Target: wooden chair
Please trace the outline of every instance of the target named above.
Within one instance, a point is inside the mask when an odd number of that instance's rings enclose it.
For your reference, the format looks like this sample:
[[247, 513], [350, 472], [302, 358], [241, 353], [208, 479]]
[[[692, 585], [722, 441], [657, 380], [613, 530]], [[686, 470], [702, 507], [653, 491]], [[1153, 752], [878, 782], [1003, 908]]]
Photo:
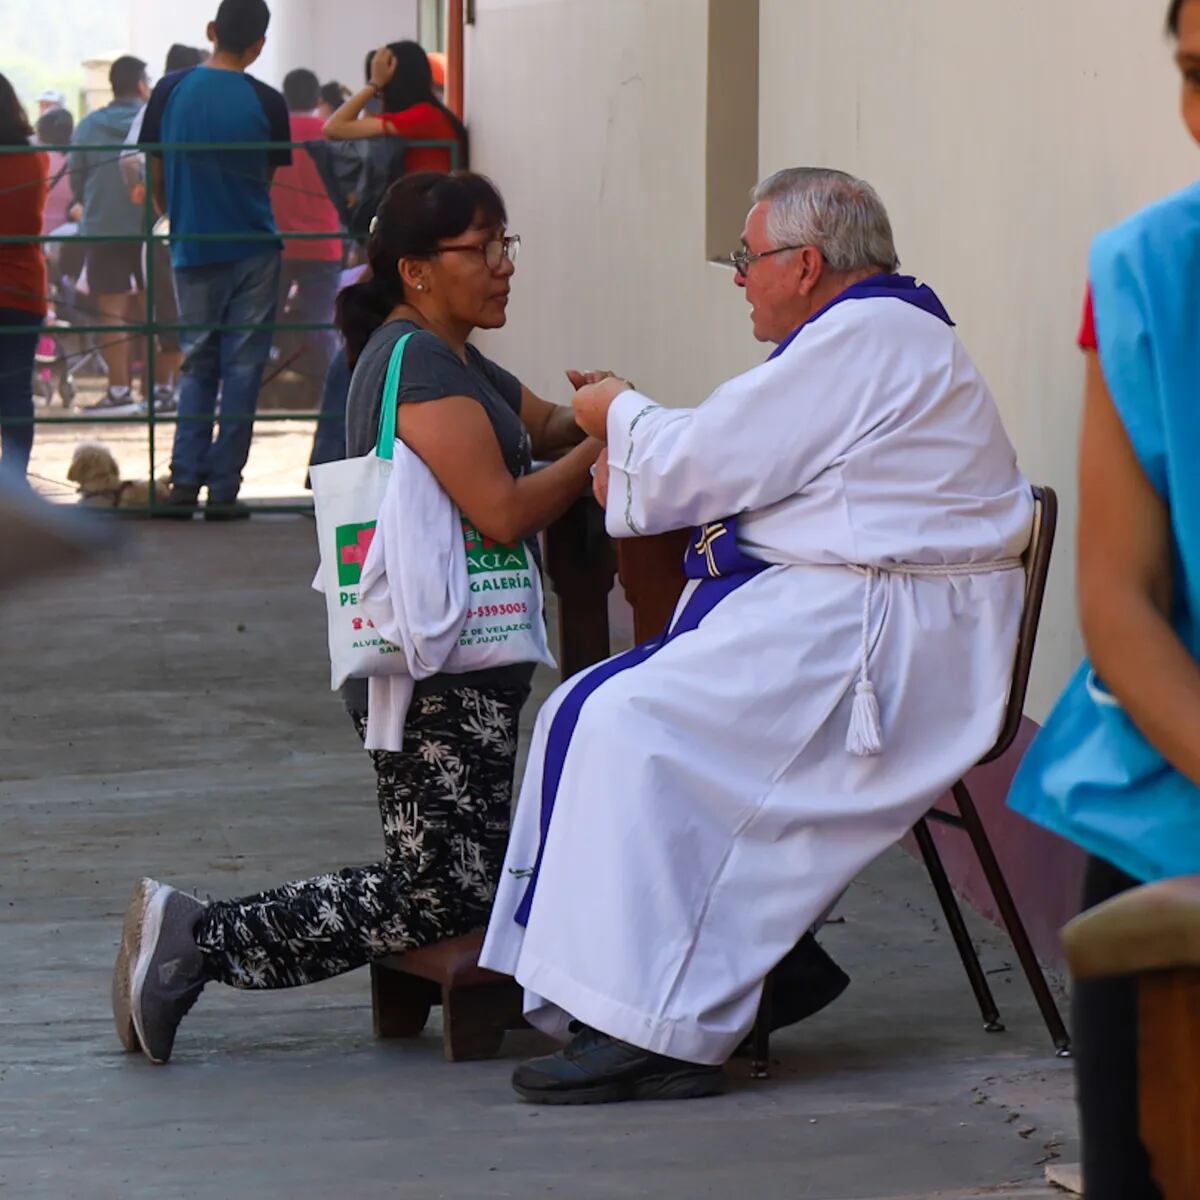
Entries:
[[1138, 1049], [1140, 1128], [1156, 1180], [1166, 1200], [1191, 1200], [1200, 1195], [1200, 877], [1194, 876], [1143, 886], [1124, 893], [1076, 918], [1064, 929], [1063, 940], [1072, 974], [1079, 980], [1133, 975], [1138, 978]]
[[[1059, 1056], [1069, 1056], [1070, 1039], [965, 780], [958, 780], [951, 790], [957, 813], [934, 807], [912, 830], [989, 1033], [1003, 1031], [997, 1006], [973, 945], [936, 844], [928, 825], [930, 819], [963, 831], [968, 835], [1015, 951]], [[996, 744], [980, 761], [979, 766], [994, 761], [1009, 749], [1020, 729], [1057, 525], [1057, 497], [1050, 487], [1034, 487], [1035, 514], [1030, 543], [1024, 555], [1026, 587], [1009, 698], [1003, 725]], [[752, 1039], [752, 1078], [766, 1078], [769, 1073], [769, 1024], [773, 978], [768, 976]]]
[[[490, 1057], [498, 1053], [506, 1030], [527, 1027], [522, 1017], [522, 989], [510, 978], [478, 967], [484, 932], [478, 932], [376, 961], [370, 967], [374, 1032], [379, 1038], [413, 1038], [423, 1031], [432, 1006], [440, 1004], [443, 1011], [443, 1047], [447, 1061], [461, 1061]], [[607, 657], [610, 652], [607, 600], [616, 568], [616, 553], [604, 530], [604, 518], [588, 491], [547, 533], [545, 563], [558, 598], [560, 658], [564, 679]]]
[[464, 1061], [492, 1057], [499, 1051], [506, 1031], [526, 1026], [522, 1014], [522, 989], [510, 978], [477, 966], [484, 934], [480, 931], [375, 961], [370, 967], [374, 1029], [378, 1038], [413, 1038], [422, 1033], [433, 1005], [440, 1004], [443, 1011], [443, 1049], [447, 1061]]

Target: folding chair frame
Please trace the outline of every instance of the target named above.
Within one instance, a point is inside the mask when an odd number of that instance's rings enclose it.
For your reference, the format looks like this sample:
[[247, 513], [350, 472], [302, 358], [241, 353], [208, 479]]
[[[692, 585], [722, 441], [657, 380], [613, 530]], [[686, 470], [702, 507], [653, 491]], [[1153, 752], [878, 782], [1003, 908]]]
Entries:
[[[951, 790], [957, 813], [934, 807], [912, 830], [979, 1007], [987, 1032], [1003, 1032], [998, 1010], [929, 826], [930, 819], [965, 832], [971, 841], [999, 913], [1059, 1056], [1070, 1056], [1069, 1036], [965, 780], [958, 780]], [[1034, 487], [1035, 515], [1030, 544], [1025, 554], [1026, 590], [1005, 720], [997, 742], [978, 765], [993, 762], [1009, 749], [1020, 730], [1057, 525], [1057, 496], [1050, 487]], [[773, 974], [765, 981], [762, 1000], [752, 1036], [752, 1078], [768, 1078], [771, 1003], [774, 984]]]

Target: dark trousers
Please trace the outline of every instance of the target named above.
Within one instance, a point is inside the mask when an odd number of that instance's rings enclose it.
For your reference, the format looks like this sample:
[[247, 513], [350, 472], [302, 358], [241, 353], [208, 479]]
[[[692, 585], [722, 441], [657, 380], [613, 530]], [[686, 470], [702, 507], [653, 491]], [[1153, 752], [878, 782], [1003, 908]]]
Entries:
[[[0, 336], [0, 468], [24, 480], [26, 474], [34, 438], [33, 374], [39, 331], [44, 319], [36, 314], [20, 309], [0, 308], [0, 327], [21, 328], [23, 332]], [[19, 420], [22, 424], [8, 424]]]
[[[278, 324], [314, 324], [332, 321], [341, 277], [341, 262], [285, 259], [281, 267], [278, 312]], [[337, 335], [331, 330], [280, 331], [276, 335], [276, 344], [282, 356], [283, 365], [319, 385], [325, 377], [338, 345]]]
[[[1151, 1176], [1149, 1158], [1139, 1135], [1138, 1076], [1138, 1009], [1137, 980], [1132, 977], [1076, 982], [1072, 1000], [1073, 1046], [1083, 1149], [1083, 1171], [1086, 1200], [1163, 1200]], [[1082, 907], [1084, 911], [1140, 884], [1107, 862], [1093, 857], [1086, 866]]]
[[351, 375], [344, 348], [339, 348], [330, 364], [323, 383], [321, 405], [309, 466], [344, 460], [347, 455], [346, 430], [346, 414]]
[[[209, 903], [195, 935], [211, 977], [238, 988], [269, 989], [297, 986], [340, 975], [382, 956], [466, 934], [487, 924], [508, 840], [519, 714], [527, 693], [521, 688], [457, 688], [415, 700], [407, 716], [401, 752], [372, 751], [387, 857], [371, 866], [345, 868], [239, 899]], [[366, 714], [350, 713], [361, 736], [365, 734]]]

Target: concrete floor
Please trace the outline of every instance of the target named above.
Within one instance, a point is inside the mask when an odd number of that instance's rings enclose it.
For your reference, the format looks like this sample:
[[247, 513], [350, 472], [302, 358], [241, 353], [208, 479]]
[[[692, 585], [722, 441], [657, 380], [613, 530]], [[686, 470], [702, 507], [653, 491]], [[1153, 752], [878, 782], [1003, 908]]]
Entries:
[[889, 854], [852, 888], [824, 939], [855, 980], [838, 1005], [775, 1041], [779, 1064], [771, 1082], [751, 1084], [741, 1063], [730, 1067], [731, 1094], [707, 1101], [545, 1110], [516, 1103], [506, 1081], [515, 1058], [542, 1047], [535, 1034], [512, 1035], [500, 1061], [446, 1065], [434, 1026], [416, 1043], [373, 1041], [365, 973], [290, 993], [244, 994], [212, 986], [182, 1027], [173, 1064], [160, 1069], [122, 1052], [110, 1025], [107, 988], [122, 912], [133, 880], [144, 872], [204, 894], [229, 895], [375, 856], [379, 842], [369, 765], [328, 685], [319, 599], [307, 589], [314, 562], [313, 524], [299, 517], [237, 525], [130, 526], [130, 554], [102, 571], [4, 597], [0, 636], [5, 696], [0, 733], [0, 1196], [50, 1198], [443, 1197], [752, 1197], [756, 1200], [960, 1200], [966, 1196], [1045, 1197], [1043, 1161], [1076, 1157], [1069, 1065], [1056, 1060], [1002, 938], [977, 925], [1009, 1032], [985, 1035], [925, 879], [901, 852]]

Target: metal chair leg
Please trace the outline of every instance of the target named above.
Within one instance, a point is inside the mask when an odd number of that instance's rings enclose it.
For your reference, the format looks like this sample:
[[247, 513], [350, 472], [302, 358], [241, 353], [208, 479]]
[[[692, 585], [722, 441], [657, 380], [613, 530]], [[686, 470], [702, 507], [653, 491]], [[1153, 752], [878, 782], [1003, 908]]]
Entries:
[[923, 818], [913, 827], [913, 832], [944, 914], [975, 997], [987, 1032], [1000, 1032], [1004, 1030], [995, 1001], [983, 971], [927, 822]]
[[770, 1078], [770, 1065], [769, 1054], [771, 1011], [774, 986], [774, 972], [765, 978], [757, 1018], [752, 1032], [751, 1061], [750, 1078], [757, 1080]]
[[996, 904], [1022, 968], [1059, 1056], [1068, 1057], [1070, 1053], [1070, 1039], [1056, 1003], [1035, 954], [981, 819], [966, 785], [960, 780], [952, 789], [966, 831], [971, 840]]

